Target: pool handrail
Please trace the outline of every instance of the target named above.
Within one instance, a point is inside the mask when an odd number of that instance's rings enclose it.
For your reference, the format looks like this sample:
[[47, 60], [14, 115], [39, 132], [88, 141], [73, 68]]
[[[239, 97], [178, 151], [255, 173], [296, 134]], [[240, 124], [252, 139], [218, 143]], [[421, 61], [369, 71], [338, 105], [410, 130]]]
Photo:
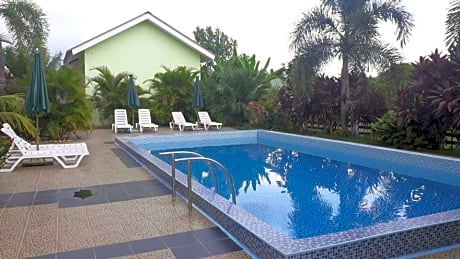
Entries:
[[[198, 156], [200, 157], [192, 157], [175, 159], [175, 162], [187, 162], [187, 171], [189, 180], [191, 181], [190, 164], [191, 161], [207, 161], [213, 163], [219, 167], [223, 171], [226, 176], [227, 180], [229, 181], [232, 197], [232, 201], [235, 205], [236, 203], [236, 192], [234, 186], [233, 180], [228, 170], [219, 162], [213, 159], [202, 156]], [[191, 192], [191, 182], [189, 182], [189, 186], [188, 187]], [[189, 197], [189, 202], [190, 200], [190, 195]]]
[[[207, 158], [200, 154], [195, 152], [182, 150], [173, 151], [162, 152], [159, 154], [163, 156], [166, 155], [171, 155], [171, 179], [172, 201], [176, 201], [176, 162], [180, 162], [190, 160], [201, 160], [205, 161], [208, 165], [209, 170], [213, 176], [215, 192], [218, 193], [219, 189], [217, 182], [217, 177], [216, 173], [211, 165], [213, 163], [220, 167], [224, 173], [230, 185], [230, 189], [232, 193], [232, 202], [236, 205], [236, 194], [235, 187], [233, 183], [233, 179], [227, 169], [222, 164], [215, 160], [210, 158]], [[176, 159], [176, 155], [192, 155], [196, 157], [180, 158]], [[191, 182], [187, 185], [190, 186], [190, 192], [191, 190]], [[189, 174], [188, 169], [187, 167], [187, 177]], [[200, 158], [206, 158], [204, 159], [198, 159]], [[189, 166], [188, 162], [186, 166]]]
[[[171, 155], [172, 160], [171, 165], [172, 169], [171, 170], [171, 174], [172, 180], [171, 184], [172, 194], [172, 200], [174, 203], [176, 196], [175, 169], [176, 155], [182, 154], [198, 156], [199, 157], [204, 157], [200, 154], [195, 152], [189, 151], [170, 151], [168, 152], [162, 152], [158, 154], [161, 155]], [[211, 165], [212, 164], [208, 163], [208, 167], [210, 172], [212, 173], [216, 192], [218, 191], [217, 180], [214, 170]]]

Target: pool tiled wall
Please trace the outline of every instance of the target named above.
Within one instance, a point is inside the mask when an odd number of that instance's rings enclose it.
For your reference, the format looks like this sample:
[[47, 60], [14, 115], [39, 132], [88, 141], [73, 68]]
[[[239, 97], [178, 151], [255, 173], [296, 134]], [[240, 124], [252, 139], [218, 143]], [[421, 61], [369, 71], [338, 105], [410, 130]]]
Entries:
[[[379, 224], [369, 227], [356, 229], [314, 237], [295, 240], [268, 225], [197, 182], [193, 181], [193, 202], [196, 207], [205, 213], [249, 249], [252, 253], [261, 258], [358, 258], [395, 257], [460, 243], [460, 209], [400, 221]], [[331, 155], [335, 158], [352, 159], [351, 163], [377, 165], [392, 167], [393, 163], [406, 165], [409, 174], [423, 174], [423, 178], [440, 178], [458, 183], [460, 176], [457, 168], [460, 168], [460, 160], [425, 155], [419, 156], [415, 153], [399, 151], [383, 148], [376, 148], [337, 141], [330, 141], [262, 130], [186, 134], [178, 135], [116, 138], [116, 143], [142, 164], [148, 170], [170, 187], [171, 175], [171, 167], [160, 159], [150, 155], [150, 150], [178, 149], [188, 147], [216, 145], [250, 144], [257, 143], [284, 147], [307, 153], [314, 149], [316, 155]], [[180, 173], [176, 175], [177, 191], [186, 198], [186, 176]]]
[[405, 174], [410, 176], [423, 178], [447, 184], [460, 186], [460, 159], [450, 158], [405, 151], [387, 148], [356, 144], [340, 141], [328, 140], [310, 137], [304, 137], [292, 134], [258, 130], [258, 143], [268, 145], [283, 145], [283, 147], [307, 154], [325, 157], [332, 157], [337, 160], [379, 169], [387, 171], [394, 171], [398, 170], [398, 173]]

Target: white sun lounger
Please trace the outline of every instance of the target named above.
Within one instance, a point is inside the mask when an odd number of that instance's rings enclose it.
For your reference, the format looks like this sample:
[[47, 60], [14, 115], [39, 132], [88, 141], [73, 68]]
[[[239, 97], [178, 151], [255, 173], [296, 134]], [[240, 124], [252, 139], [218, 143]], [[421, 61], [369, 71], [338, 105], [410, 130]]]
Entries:
[[114, 112], [114, 124], [112, 125], [112, 129], [116, 134], [118, 128], [127, 129], [129, 129], [131, 133], [133, 129], [133, 126], [128, 122], [126, 109], [115, 109]]
[[[36, 147], [36, 145], [33, 145], [28, 142], [21, 137], [16, 134], [16, 133], [8, 123], [4, 123], [2, 132], [9, 136], [12, 139], [16, 141], [13, 141], [12, 146], [13, 150], [15, 150], [19, 151], [19, 149], [18, 145], [21, 145], [28, 149], [32, 147]], [[45, 149], [64, 149], [87, 148], [86, 143], [67, 143], [63, 144], [41, 144], [39, 147], [44, 150]]]
[[173, 122], [172, 120], [169, 124], [171, 129], [175, 128], [174, 127], [174, 126], [178, 126], [179, 130], [182, 131], [187, 127], [189, 127], [193, 130], [198, 127], [198, 124], [196, 123], [187, 122], [184, 117], [182, 113], [183, 112], [172, 112]]
[[213, 126], [217, 128], [218, 130], [222, 127], [222, 123], [212, 121], [208, 113], [209, 112], [203, 111], [199, 112], [198, 111], [199, 123], [200, 124], [202, 124], [205, 130], [209, 130], [208, 129]]
[[151, 118], [150, 110], [148, 109], [138, 109], [138, 125], [140, 132], [143, 132], [143, 128], [150, 128], [150, 130], [154, 129], [155, 132], [158, 131], [158, 125], [154, 123], [152, 123]]
[[0, 170], [0, 172], [12, 172], [18, 164], [19, 164], [25, 159], [51, 158], [55, 160], [64, 168], [74, 168], [78, 167], [83, 158], [89, 154], [86, 143], [66, 144], [61, 145], [57, 144], [40, 145], [38, 151], [36, 146], [29, 143], [20, 137], [16, 135], [9, 125], [5, 126], [0, 130], [9, 136], [13, 139], [13, 143], [8, 154], [8, 158], [5, 160], [5, 164]]

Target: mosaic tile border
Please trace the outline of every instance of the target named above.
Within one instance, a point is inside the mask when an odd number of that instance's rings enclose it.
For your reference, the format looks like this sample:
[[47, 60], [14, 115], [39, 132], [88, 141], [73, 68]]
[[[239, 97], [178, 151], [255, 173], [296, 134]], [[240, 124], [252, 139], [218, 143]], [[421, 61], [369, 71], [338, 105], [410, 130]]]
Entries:
[[[266, 224], [207, 188], [194, 181], [192, 184], [194, 193], [192, 198], [194, 205], [204, 212], [258, 256], [262, 258], [356, 257], [389, 257], [405, 255], [460, 243], [460, 238], [458, 234], [460, 230], [460, 209], [394, 222], [384, 223], [369, 227], [340, 232], [321, 236], [295, 240]], [[145, 136], [141, 138], [131, 137], [117, 137], [115, 143], [125, 150], [144, 166], [149, 172], [153, 173], [169, 187], [171, 179], [170, 173], [171, 167], [158, 158], [152, 156], [148, 150], [157, 150], [169, 148], [191, 147], [204, 144], [209, 145], [249, 143], [255, 143], [259, 141], [264, 144], [277, 143], [289, 143], [288, 148], [321, 148], [320, 152], [326, 152], [325, 146], [332, 147], [335, 152], [340, 155], [353, 154], [366, 152], [366, 156], [363, 160], [370, 159], [374, 164], [378, 157], [385, 158], [385, 164], [392, 163], [407, 163], [412, 166], [420, 164], [420, 160], [428, 160], [440, 166], [437, 171], [442, 175], [444, 180], [460, 178], [457, 171], [453, 171], [452, 165], [460, 169], [460, 159], [446, 159], [438, 156], [422, 155], [417, 158], [415, 153], [399, 151], [391, 155], [392, 149], [376, 148], [364, 145], [358, 145], [337, 141], [327, 141], [316, 138], [259, 130], [247, 131], [199, 133], [176, 136], [157, 136], [153, 139]], [[186, 196], [186, 176], [178, 173], [176, 180], [178, 191], [182, 195]], [[423, 176], [429, 178], [429, 174], [424, 171]], [[169, 140], [177, 144], [171, 146]]]

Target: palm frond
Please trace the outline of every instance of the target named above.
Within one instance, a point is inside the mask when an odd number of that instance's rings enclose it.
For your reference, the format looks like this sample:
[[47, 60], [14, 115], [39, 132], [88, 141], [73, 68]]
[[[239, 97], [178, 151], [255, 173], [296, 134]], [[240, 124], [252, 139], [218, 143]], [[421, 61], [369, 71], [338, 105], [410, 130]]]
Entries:
[[309, 38], [313, 36], [322, 35], [326, 37], [334, 37], [339, 36], [340, 38], [341, 33], [337, 27], [335, 20], [326, 11], [318, 7], [313, 9], [308, 13], [304, 13], [302, 18], [297, 24], [294, 30], [291, 34], [291, 43], [290, 48], [296, 50], [296, 51], [309, 40]]
[[460, 39], [460, 1], [452, 1], [450, 4], [450, 8], [449, 8], [445, 24], [446, 26], [446, 35], [445, 42], [448, 47], [450, 47], [454, 44], [458, 43]]
[[0, 15], [4, 21], [7, 29], [11, 34], [15, 42], [18, 46], [27, 48], [28, 49], [33, 49], [36, 47], [41, 47], [45, 46], [49, 31], [49, 27], [44, 11], [36, 4], [27, 0], [23, 0], [19, 1], [2, 1], [0, 4]]
[[396, 25], [396, 31], [397, 39], [400, 43], [401, 47], [403, 47], [408, 39], [414, 26], [412, 14], [406, 11], [404, 6], [403, 6], [397, 1], [387, 0], [381, 3], [377, 1], [373, 2], [371, 10], [378, 20], [389, 21]]
[[15, 112], [11, 112], [4, 111], [0, 112], [0, 121], [3, 123], [9, 123], [11, 127], [16, 130], [18, 134], [24, 133], [32, 137], [35, 137], [37, 133], [36, 129], [31, 120], [27, 117], [21, 114]]
[[3, 42], [7, 43], [12, 44], [12, 42], [10, 38], [7, 34], [3, 33], [0, 33], [0, 41]]
[[324, 65], [330, 61], [339, 54], [339, 43], [336, 42], [335, 39], [324, 37], [311, 37], [298, 51], [299, 55], [304, 57], [309, 62], [311, 66], [318, 68]]

